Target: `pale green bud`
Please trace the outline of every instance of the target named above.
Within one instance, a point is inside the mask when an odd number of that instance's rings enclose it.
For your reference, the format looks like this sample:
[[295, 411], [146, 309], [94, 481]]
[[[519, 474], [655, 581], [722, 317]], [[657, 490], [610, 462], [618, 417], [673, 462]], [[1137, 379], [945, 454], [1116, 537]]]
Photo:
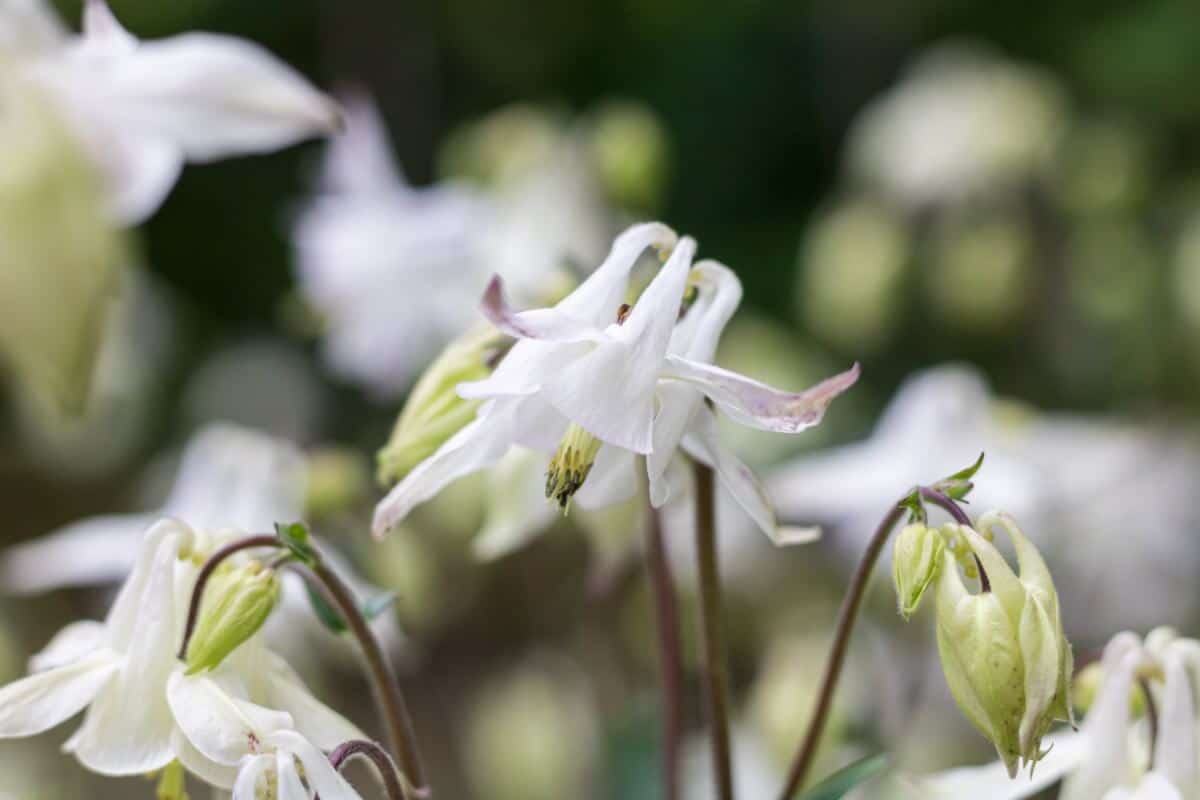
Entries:
[[254, 560], [243, 565], [220, 571], [211, 578], [205, 588], [197, 623], [188, 645], [186, 656], [186, 673], [190, 675], [218, 667], [228, 655], [259, 631], [278, 602], [280, 595], [280, 582], [274, 570], [267, 568]]
[[22, 386], [67, 414], [79, 414], [87, 401], [109, 302], [118, 290], [120, 271], [128, 257], [124, 236], [112, 222], [100, 176], [65, 124], [37, 89], [11, 72], [8, 64], [0, 60], [0, 149], [5, 155], [0, 164], [0, 332], [0, 353]]
[[621, 102], [607, 105], [596, 113], [590, 136], [590, 144], [606, 190], [618, 205], [629, 209], [648, 210], [659, 206], [668, 175], [669, 143], [663, 127], [651, 109], [637, 103]]
[[900, 614], [906, 621], [915, 613], [926, 590], [937, 575], [942, 565], [942, 555], [946, 545], [938, 530], [932, 530], [922, 523], [913, 523], [904, 527], [895, 538], [893, 550], [893, 577]]
[[1020, 761], [1033, 765], [1044, 756], [1040, 742], [1054, 720], [1073, 722], [1070, 693], [1073, 668], [1071, 649], [1063, 634], [1057, 595], [1042, 557], [1007, 515], [991, 513], [980, 518], [980, 530], [988, 531], [996, 525], [1009, 534], [1017, 554], [1021, 576], [1016, 575], [997, 549], [975, 530], [959, 525], [957, 532], [973, 557], [978, 559], [987, 575], [991, 590], [971, 595], [966, 589], [952, 549], [945, 551], [937, 593], [937, 635], [943, 668], [952, 693], [967, 718], [993, 742], [1011, 775], [1015, 775]]
[[444, 443], [474, 419], [481, 401], [461, 398], [457, 393], [457, 384], [484, 379], [490, 374], [505, 338], [490, 326], [481, 325], [472, 328], [448, 345], [420, 378], [410, 394], [387, 443], [377, 455], [379, 481], [387, 485], [401, 480], [418, 464], [431, 455]]

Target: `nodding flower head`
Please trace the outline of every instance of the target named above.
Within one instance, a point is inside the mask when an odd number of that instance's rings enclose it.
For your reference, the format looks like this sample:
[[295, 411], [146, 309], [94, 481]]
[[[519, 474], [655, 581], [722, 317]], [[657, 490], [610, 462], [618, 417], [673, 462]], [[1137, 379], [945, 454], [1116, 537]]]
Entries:
[[[1021, 574], [1015, 574], [998, 550], [986, 537], [966, 526], [957, 525], [957, 541], [945, 550], [937, 592], [937, 633], [940, 657], [949, 687], [963, 713], [994, 745], [1013, 777], [1021, 761], [1032, 766], [1045, 755], [1040, 742], [1054, 720], [1073, 722], [1070, 694], [1073, 655], [1062, 630], [1057, 593], [1043, 559], [1009, 516], [992, 512], [979, 519], [978, 529], [989, 533], [996, 526], [1008, 533], [1016, 551]], [[965, 551], [983, 570], [984, 590], [971, 594], [964, 583], [955, 554]]]
[[946, 544], [939, 531], [927, 527], [924, 523], [914, 522], [902, 529], [895, 539], [893, 554], [893, 579], [897, 597], [899, 613], [906, 621], [915, 613], [926, 590], [936, 577], [942, 565], [942, 555]]

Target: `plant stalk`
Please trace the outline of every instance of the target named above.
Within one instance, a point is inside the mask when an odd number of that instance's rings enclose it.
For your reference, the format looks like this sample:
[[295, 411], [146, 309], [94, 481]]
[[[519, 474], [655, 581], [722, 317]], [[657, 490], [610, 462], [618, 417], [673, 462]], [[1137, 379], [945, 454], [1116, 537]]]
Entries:
[[373, 764], [382, 780], [389, 800], [407, 800], [395, 763], [387, 752], [375, 742], [364, 740], [352, 740], [342, 744], [330, 754], [329, 759], [332, 767], [340, 773], [348, 762], [357, 757], [367, 759]]
[[680, 793], [679, 770], [683, 715], [682, 707], [683, 674], [682, 653], [677, 602], [672, 572], [664, 541], [661, 520], [659, 512], [647, 504], [648, 510], [646, 526], [646, 559], [655, 606], [660, 680], [662, 729], [661, 736], [661, 763], [664, 800], [678, 800]]

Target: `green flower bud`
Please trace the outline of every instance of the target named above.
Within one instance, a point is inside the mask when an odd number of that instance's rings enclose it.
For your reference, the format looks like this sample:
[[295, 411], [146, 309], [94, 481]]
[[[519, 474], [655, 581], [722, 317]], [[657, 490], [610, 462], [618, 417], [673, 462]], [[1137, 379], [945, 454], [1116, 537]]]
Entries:
[[186, 671], [188, 675], [218, 667], [227, 656], [261, 629], [280, 597], [280, 582], [274, 570], [266, 568], [255, 560], [228, 570], [220, 571], [211, 578], [205, 588], [198, 620], [186, 652]]
[[938, 530], [932, 530], [922, 523], [914, 523], [905, 526], [895, 538], [893, 552], [893, 576], [900, 615], [907, 621], [915, 613], [926, 590], [936, 576], [942, 565], [942, 555], [946, 545]]
[[304, 504], [306, 517], [310, 519], [323, 519], [352, 508], [369, 496], [371, 478], [368, 464], [359, 452], [348, 448], [326, 447], [311, 453], [307, 460], [307, 478]]
[[481, 401], [460, 398], [456, 390], [459, 383], [484, 379], [492, 372], [494, 359], [505, 338], [490, 326], [481, 325], [471, 329], [448, 345], [423, 374], [410, 394], [387, 443], [377, 455], [379, 481], [385, 485], [400, 481], [418, 464], [431, 455], [444, 443], [473, 420]]
[[963, 713], [993, 744], [1013, 777], [1021, 761], [1033, 765], [1045, 755], [1039, 743], [1055, 719], [1074, 723], [1070, 692], [1073, 667], [1071, 649], [1063, 634], [1057, 595], [1044, 561], [1009, 516], [992, 512], [981, 517], [979, 527], [986, 532], [998, 525], [1012, 538], [1021, 574], [1017, 576], [996, 548], [976, 531], [960, 525], [957, 532], [973, 557], [978, 559], [989, 580], [991, 590], [971, 595], [966, 589], [952, 550], [946, 549], [937, 591], [937, 638], [943, 667], [949, 687]]
[[616, 102], [605, 106], [595, 114], [590, 141], [603, 183], [611, 198], [621, 207], [645, 211], [656, 208], [660, 203], [668, 175], [670, 148], [666, 133], [651, 109], [639, 104], [628, 102]]

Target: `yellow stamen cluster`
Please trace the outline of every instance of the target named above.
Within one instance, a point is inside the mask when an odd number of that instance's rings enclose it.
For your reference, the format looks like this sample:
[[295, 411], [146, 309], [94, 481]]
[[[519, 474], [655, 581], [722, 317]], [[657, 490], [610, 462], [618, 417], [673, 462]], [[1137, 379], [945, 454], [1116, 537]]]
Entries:
[[599, 439], [572, 422], [565, 433], [547, 470], [546, 477], [545, 494], [546, 498], [558, 504], [564, 514], [568, 511], [571, 499], [586, 481], [602, 443]]

